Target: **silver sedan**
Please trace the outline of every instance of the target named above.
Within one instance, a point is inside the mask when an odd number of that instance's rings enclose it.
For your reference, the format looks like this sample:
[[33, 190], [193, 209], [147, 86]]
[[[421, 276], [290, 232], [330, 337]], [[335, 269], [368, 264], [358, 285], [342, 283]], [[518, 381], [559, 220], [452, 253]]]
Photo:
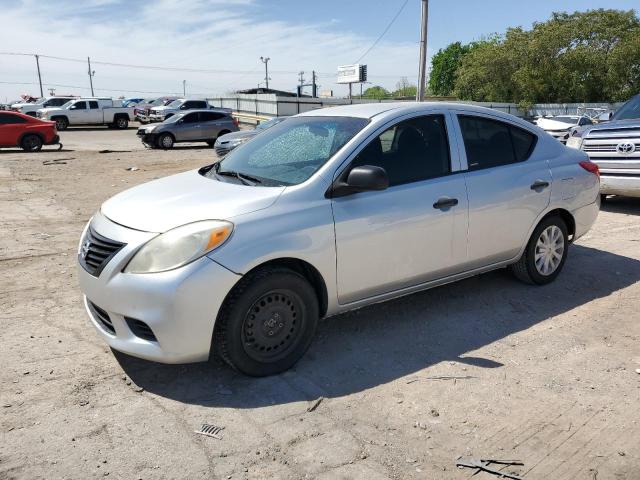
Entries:
[[588, 231], [599, 212], [599, 171], [582, 152], [566, 148], [539, 128], [512, 116], [471, 105], [437, 103], [380, 103], [336, 107], [304, 113], [271, 128], [235, 150], [218, 163], [135, 187], [107, 200], [86, 226], [79, 247], [79, 277], [89, 317], [103, 339], [113, 348], [138, 357], [168, 363], [206, 361], [214, 352], [239, 371], [256, 376], [275, 374], [292, 366], [310, 346], [318, 319], [507, 266], [519, 280], [535, 285], [550, 283], [561, 273], [570, 243]]

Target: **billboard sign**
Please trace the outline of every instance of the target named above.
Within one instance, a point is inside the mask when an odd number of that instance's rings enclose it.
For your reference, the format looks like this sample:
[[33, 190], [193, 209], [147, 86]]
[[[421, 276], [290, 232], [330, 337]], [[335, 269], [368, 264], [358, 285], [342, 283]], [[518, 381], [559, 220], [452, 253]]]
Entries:
[[344, 65], [338, 67], [337, 80], [337, 84], [342, 84], [357, 83], [361, 81], [360, 76], [360, 66], [358, 63], [353, 65]]

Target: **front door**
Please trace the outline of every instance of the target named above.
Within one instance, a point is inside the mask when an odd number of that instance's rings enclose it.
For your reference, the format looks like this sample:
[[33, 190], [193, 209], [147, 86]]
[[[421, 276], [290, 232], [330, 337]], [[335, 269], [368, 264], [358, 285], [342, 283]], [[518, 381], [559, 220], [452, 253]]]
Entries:
[[450, 148], [447, 133], [450, 128], [450, 117], [445, 113], [415, 116], [384, 129], [360, 151], [347, 168], [366, 165], [380, 166], [387, 171], [390, 187], [382, 191], [365, 192], [332, 199], [336, 238], [338, 298], [342, 305], [450, 275], [459, 271], [458, 265], [466, 261], [467, 201], [464, 177], [461, 173], [457, 150]]
[[462, 139], [466, 155], [461, 159], [468, 170], [465, 174], [468, 192], [469, 208], [469, 245], [468, 249], [469, 269], [509, 260], [515, 257], [528, 240], [528, 235], [536, 220], [549, 204], [552, 178], [547, 161], [536, 148], [537, 137], [533, 132], [489, 115], [462, 112], [457, 115], [459, 129], [457, 133]]
[[86, 101], [78, 101], [70, 106], [67, 114], [68, 118], [70, 124], [82, 124], [87, 123], [88, 110], [88, 106]]
[[25, 124], [28, 121], [23, 118], [13, 114], [0, 112], [0, 146], [17, 146], [21, 136], [25, 131]]
[[187, 114], [180, 120], [176, 123], [173, 129], [173, 134], [174, 132], [177, 141], [194, 141], [200, 139], [200, 124], [198, 111]]

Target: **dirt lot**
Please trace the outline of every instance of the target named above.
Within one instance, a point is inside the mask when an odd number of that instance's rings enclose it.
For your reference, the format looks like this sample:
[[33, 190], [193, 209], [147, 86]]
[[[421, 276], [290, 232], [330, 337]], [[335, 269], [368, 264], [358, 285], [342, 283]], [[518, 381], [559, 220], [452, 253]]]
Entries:
[[[0, 152], [0, 423], [0, 479], [114, 478], [131, 479], [182, 478], [465, 479], [474, 472], [455, 468], [457, 456], [522, 460], [525, 466], [509, 468], [527, 479], [640, 479], [640, 373], [640, 201], [615, 199], [608, 203], [592, 231], [573, 246], [564, 272], [554, 284], [539, 288], [521, 285], [502, 270], [323, 321], [309, 353], [291, 372], [264, 380], [241, 377], [220, 363], [173, 366], [154, 364], [114, 353], [97, 337], [83, 309], [75, 275], [77, 243], [84, 223], [107, 197], [138, 183], [200, 166], [213, 160], [212, 149], [181, 147], [168, 152], [143, 150], [133, 131], [88, 130], [63, 132], [64, 151], [29, 154], [9, 150]], [[222, 441], [193, 433], [203, 422], [226, 427]], [[321, 396], [322, 401], [313, 412], [307, 410]], [[131, 152], [98, 153], [102, 148]], [[497, 478], [483, 473], [477, 479]]]

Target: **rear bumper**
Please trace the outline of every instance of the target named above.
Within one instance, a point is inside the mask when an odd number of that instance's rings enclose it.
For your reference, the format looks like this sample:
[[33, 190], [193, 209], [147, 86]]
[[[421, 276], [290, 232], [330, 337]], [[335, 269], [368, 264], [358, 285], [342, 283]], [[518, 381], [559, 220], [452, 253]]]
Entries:
[[637, 175], [630, 175], [620, 176], [604, 174], [601, 175], [600, 184], [600, 193], [634, 197], [640, 197], [640, 173]]
[[573, 213], [575, 224], [575, 233], [573, 237], [574, 241], [586, 234], [595, 222], [597, 218], [600, 208], [600, 198], [598, 195], [596, 201], [591, 204], [576, 209]]

